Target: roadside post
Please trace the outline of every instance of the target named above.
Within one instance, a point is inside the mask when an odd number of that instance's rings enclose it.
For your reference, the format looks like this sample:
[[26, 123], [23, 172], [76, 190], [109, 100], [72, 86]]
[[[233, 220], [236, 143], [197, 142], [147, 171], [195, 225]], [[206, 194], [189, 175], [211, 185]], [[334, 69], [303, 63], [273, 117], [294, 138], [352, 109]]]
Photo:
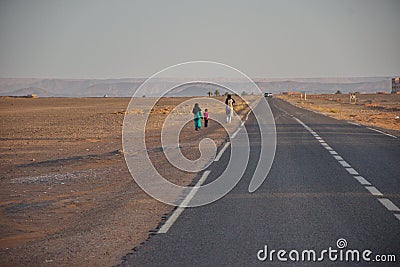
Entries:
[[356, 94], [357, 93], [350, 93], [350, 104], [356, 104], [357, 99]]

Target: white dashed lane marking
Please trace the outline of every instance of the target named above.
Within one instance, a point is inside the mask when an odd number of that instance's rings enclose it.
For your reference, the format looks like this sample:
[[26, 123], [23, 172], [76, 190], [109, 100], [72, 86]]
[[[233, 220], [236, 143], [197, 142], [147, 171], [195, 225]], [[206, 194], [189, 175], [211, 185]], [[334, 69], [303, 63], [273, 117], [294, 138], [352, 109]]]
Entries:
[[351, 168], [345, 168], [347, 172], [348, 171], [350, 174], [354, 175], [358, 175], [359, 174], [355, 169]]
[[342, 160], [344, 159], [340, 156], [336, 155], [333, 157], [337, 160]]
[[386, 198], [378, 198], [379, 202], [381, 202], [382, 205], [386, 207], [389, 211], [400, 211], [399, 207], [396, 206], [393, 202]]
[[[400, 214], [396, 212], [400, 212], [400, 208], [395, 205], [392, 201], [386, 198], [379, 198], [384, 195], [379, 190], [363, 177], [359, 175], [359, 173], [335, 151], [331, 147], [314, 131], [300, 120], [298, 118], [292, 117], [300, 124], [313, 135], [318, 142], [343, 166], [347, 172], [353, 176], [361, 185], [374, 196], [376, 196], [379, 202], [390, 211], [395, 212], [394, 215], [400, 221]], [[372, 128], [366, 127], [369, 129], [394, 138], [398, 137], [383, 132]], [[354, 123], [348, 122], [348, 123], [360, 126], [360, 125]]]
[[355, 176], [353, 177], [363, 185], [371, 185], [370, 182], [367, 181], [364, 177], [360, 176]]
[[348, 168], [352, 168], [351, 167], [347, 162], [343, 160], [339, 160], [338, 162], [344, 167]]
[[383, 195], [376, 187], [372, 186], [365, 186], [365, 187], [372, 195], [377, 196], [381, 196]]

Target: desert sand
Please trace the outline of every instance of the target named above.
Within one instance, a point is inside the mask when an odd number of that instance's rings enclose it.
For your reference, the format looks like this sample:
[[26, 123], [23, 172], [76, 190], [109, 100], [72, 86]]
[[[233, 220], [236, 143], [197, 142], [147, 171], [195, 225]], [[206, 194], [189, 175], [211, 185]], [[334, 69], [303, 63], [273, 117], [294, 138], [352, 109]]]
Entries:
[[331, 117], [342, 120], [346, 120], [368, 126], [372, 126], [386, 130], [393, 131], [398, 134], [400, 133], [400, 119], [398, 118], [400, 115], [400, 94], [356, 94], [356, 103], [350, 103], [350, 98], [349, 94], [313, 94], [311, 95], [307, 95], [305, 100], [298, 95], [278, 95], [278, 97], [294, 105], [311, 110], [319, 112]]
[[[126, 254], [148, 238], [151, 231], [159, 226], [166, 214], [172, 211], [173, 207], [157, 201], [144, 193], [137, 185], [129, 172], [125, 162], [121, 141], [121, 133], [124, 117], [129, 98], [40, 98], [34, 99], [2, 97], [0, 101], [0, 152], [0, 266], [43, 266], [104, 266], [118, 264]], [[160, 101], [152, 111], [146, 131], [146, 140], [149, 155], [157, 169], [175, 184], [190, 185], [197, 174], [178, 171], [170, 166], [160, 149], [160, 131], [163, 121], [173, 108], [188, 98], [165, 98]], [[199, 155], [198, 142], [205, 137], [212, 138], [217, 145], [221, 145], [227, 138], [227, 134], [223, 127], [211, 121], [209, 128], [194, 132], [191, 122], [185, 125], [179, 137], [182, 153], [192, 160]], [[242, 115], [249, 111], [249, 107], [236, 96], [238, 113]], [[140, 113], [144, 110], [138, 109], [127, 111]], [[191, 112], [190, 106], [185, 112]]]

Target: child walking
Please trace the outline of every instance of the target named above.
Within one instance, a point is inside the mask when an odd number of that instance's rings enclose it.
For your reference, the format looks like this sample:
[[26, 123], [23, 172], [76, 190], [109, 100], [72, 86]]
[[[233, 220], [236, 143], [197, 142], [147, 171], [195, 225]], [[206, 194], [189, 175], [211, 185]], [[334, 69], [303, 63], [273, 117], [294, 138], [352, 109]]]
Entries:
[[201, 127], [201, 122], [202, 114], [201, 109], [198, 104], [199, 103], [195, 103], [194, 107], [193, 108], [192, 112], [194, 115], [194, 122], [195, 130], [198, 131]]
[[203, 115], [204, 115], [204, 127], [208, 127], [208, 122], [209, 118], [208, 109], [205, 109], [205, 111]]

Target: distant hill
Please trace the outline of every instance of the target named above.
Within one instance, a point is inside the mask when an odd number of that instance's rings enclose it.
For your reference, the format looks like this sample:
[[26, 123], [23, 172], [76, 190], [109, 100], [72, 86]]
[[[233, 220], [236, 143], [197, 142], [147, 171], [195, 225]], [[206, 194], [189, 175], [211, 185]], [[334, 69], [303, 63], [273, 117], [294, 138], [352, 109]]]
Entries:
[[[40, 96], [73, 97], [100, 97], [106, 95], [113, 97], [131, 97], [135, 91], [146, 80], [142, 78], [100, 79], [51, 79], [21, 78], [0, 78], [0, 95], [13, 95], [18, 96], [30, 94], [36, 94]], [[338, 89], [344, 93], [352, 92], [369, 93], [373, 93], [381, 91], [387, 92], [391, 92], [391, 78], [387, 77], [342, 78], [310, 78], [282, 79], [260, 78], [254, 79], [255, 83], [259, 86], [262, 91], [267, 92], [278, 93], [286, 91], [305, 91], [309, 93], [335, 93]], [[187, 85], [177, 88], [168, 94], [171, 96], [187, 96], [206, 95], [210, 88], [214, 92], [216, 86], [200, 86]], [[170, 88], [174, 81], [179, 81], [179, 79], [169, 79], [157, 80], [153, 82], [149, 92], [145, 96], [156, 96], [160, 95], [162, 88]], [[241, 89], [241, 85], [234, 81], [228, 79], [220, 78], [221, 81], [225, 81], [229, 84], [234, 84]], [[251, 93], [244, 83], [240, 93], [244, 91]], [[227, 90], [220, 90], [222, 94]]]
[[54, 96], [45, 90], [40, 88], [30, 87], [28, 88], [24, 88], [13, 91], [12, 92], [0, 93], [0, 95], [5, 96], [26, 96], [30, 94], [33, 94], [38, 96], [39, 97], [49, 97]]
[[133, 91], [137, 89], [140, 84], [145, 80], [143, 79], [106, 79], [102, 80], [98, 79], [35, 79], [13, 78], [0, 78], [0, 95], [4, 95], [6, 93], [14, 92], [21, 89], [30, 88], [40, 88], [48, 92], [50, 95], [60, 97], [78, 97], [101, 96], [107, 94], [111, 94], [114, 96], [130, 96]]
[[355, 92], [366, 93], [385, 92], [389, 92], [392, 90], [388, 87], [392, 84], [387, 82], [389, 80], [383, 80], [379, 81], [368, 82], [346, 83], [332, 83], [310, 82], [283, 81], [279, 82], [255, 82], [260, 88], [261, 90], [270, 92], [274, 93], [278, 93], [286, 91], [305, 91], [309, 93], [334, 93], [339, 90], [343, 93]]
[[210, 91], [214, 94], [216, 89], [217, 90], [219, 91], [221, 95], [229, 91], [225, 88], [212, 84], [206, 84], [197, 83], [193, 84], [188, 84], [177, 87], [170, 91], [166, 96], [171, 97], [180, 97], [201, 96], [207, 96]]

